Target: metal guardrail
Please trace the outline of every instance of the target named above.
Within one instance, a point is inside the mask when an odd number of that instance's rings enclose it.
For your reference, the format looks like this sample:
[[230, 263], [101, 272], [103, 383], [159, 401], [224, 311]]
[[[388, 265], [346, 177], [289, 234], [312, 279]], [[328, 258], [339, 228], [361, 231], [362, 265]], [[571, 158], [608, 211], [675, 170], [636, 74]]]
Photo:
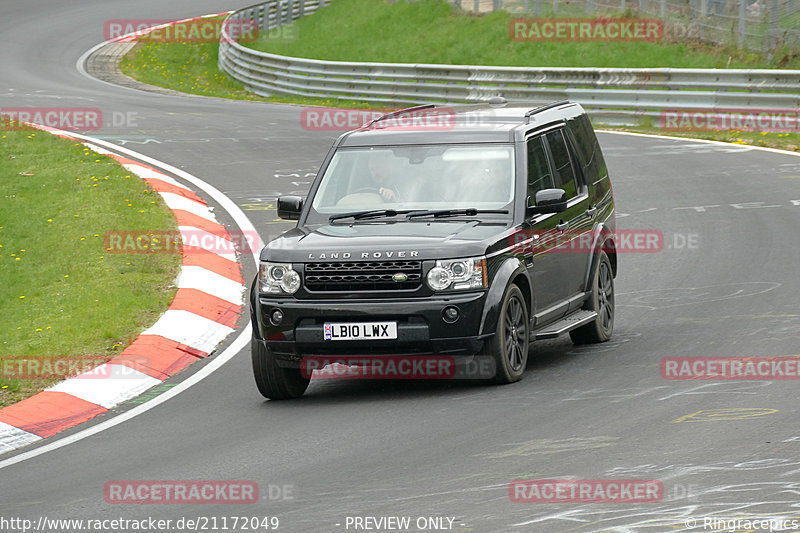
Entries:
[[[597, 121], [631, 123], [644, 116], [654, 117], [666, 110], [684, 110], [800, 113], [800, 70], [688, 69], [660, 68], [580, 68], [558, 67], [511, 67], [326, 61], [276, 55], [248, 48], [230, 39], [223, 25], [219, 51], [219, 67], [251, 91], [266, 96], [277, 94], [346, 99], [385, 104], [458, 103], [481, 102], [493, 96], [503, 96], [509, 101], [544, 102], [567, 100], [581, 103]], [[256, 20], [262, 30], [270, 30], [313, 12], [331, 0], [268, 0], [263, 3], [234, 12], [225, 20]]]

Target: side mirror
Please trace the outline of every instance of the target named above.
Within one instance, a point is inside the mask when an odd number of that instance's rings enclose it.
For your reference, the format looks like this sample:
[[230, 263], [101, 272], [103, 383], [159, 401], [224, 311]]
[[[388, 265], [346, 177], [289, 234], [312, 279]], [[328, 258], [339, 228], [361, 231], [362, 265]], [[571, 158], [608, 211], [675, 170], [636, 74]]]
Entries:
[[567, 197], [566, 192], [562, 189], [544, 189], [538, 191], [535, 196], [535, 205], [527, 207], [527, 215], [538, 214], [558, 213], [565, 211], [567, 207]]
[[302, 211], [303, 203], [303, 199], [298, 196], [280, 196], [277, 200], [277, 212], [279, 218], [289, 220], [298, 220]]

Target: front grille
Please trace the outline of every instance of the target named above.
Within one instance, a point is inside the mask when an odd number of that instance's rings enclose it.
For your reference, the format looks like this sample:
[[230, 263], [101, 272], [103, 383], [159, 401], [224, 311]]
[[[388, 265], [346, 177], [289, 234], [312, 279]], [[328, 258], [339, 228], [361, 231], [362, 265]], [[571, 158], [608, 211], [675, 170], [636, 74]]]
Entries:
[[[331, 262], [309, 263], [305, 264], [305, 287], [310, 292], [380, 291], [414, 290], [420, 287], [422, 279], [422, 261], [378, 261], [376, 262]], [[398, 274], [403, 274], [407, 277], [405, 281], [396, 281], [392, 277]]]

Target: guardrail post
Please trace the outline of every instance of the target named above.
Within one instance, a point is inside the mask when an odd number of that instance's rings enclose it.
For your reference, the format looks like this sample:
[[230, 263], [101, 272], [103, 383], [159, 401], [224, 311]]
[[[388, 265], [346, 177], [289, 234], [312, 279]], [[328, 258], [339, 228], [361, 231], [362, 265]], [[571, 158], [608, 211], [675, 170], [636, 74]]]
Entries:
[[541, 0], [534, 0], [534, 16], [539, 17], [541, 13]]
[[646, 13], [647, 7], [647, 0], [639, 0], [639, 9], [641, 13]]
[[660, 17], [663, 21], [664, 20], [666, 16], [666, 6], [667, 0], [661, 0], [660, 3]]
[[770, 13], [771, 17], [770, 24], [770, 49], [775, 49], [778, 43], [779, 29], [779, 4], [778, 0], [772, 0], [771, 3]]
[[474, 0], [474, 12], [477, 13], [478, 13], [480, 8], [479, 1], [480, 0]]
[[595, 11], [595, 4], [594, 0], [586, 0], [585, 5], [585, 13], [588, 14], [593, 14]]
[[553, 0], [553, 11], [554, 15], [558, 13], [558, 0]]
[[738, 45], [740, 48], [744, 47], [745, 42], [746, 22], [746, 4], [747, 0], [739, 0], [738, 28]]

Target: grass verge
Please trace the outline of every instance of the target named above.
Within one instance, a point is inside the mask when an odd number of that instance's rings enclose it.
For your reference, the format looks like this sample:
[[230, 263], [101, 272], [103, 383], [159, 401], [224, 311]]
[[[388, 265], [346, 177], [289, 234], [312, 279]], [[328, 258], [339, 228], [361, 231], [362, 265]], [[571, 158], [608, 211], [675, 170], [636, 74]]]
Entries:
[[[291, 26], [291, 34], [300, 37], [293, 40], [261, 32], [257, 40], [244, 46], [281, 55], [318, 59], [352, 61], [521, 66], [595, 67], [633, 68], [642, 67], [709, 68], [797, 68], [800, 64], [797, 54], [778, 54], [770, 61], [765, 61], [759, 53], [690, 41], [677, 42], [668, 38], [660, 42], [581, 42], [569, 41], [521, 42], [512, 40], [509, 33], [509, 22], [520, 15], [499, 11], [479, 16], [456, 12], [451, 4], [443, 0], [399, 1], [395, 3], [372, 0], [336, 0], [312, 16], [301, 18]], [[610, 17], [637, 18], [634, 12], [626, 11]], [[541, 17], [554, 16], [546, 8]]]
[[180, 255], [130, 255], [110, 254], [104, 247], [104, 233], [117, 230], [177, 230], [174, 218], [155, 192], [111, 158], [94, 153], [82, 145], [36, 130], [4, 129], [0, 133], [0, 265], [2, 315], [0, 328], [0, 407], [20, 400], [60, 380], [46, 374], [18, 380], [18, 361], [33, 359], [42, 363], [59, 359], [99, 361], [109, 359], [121, 351], [145, 328], [151, 325], [168, 306], [176, 291], [173, 284], [180, 268]]

